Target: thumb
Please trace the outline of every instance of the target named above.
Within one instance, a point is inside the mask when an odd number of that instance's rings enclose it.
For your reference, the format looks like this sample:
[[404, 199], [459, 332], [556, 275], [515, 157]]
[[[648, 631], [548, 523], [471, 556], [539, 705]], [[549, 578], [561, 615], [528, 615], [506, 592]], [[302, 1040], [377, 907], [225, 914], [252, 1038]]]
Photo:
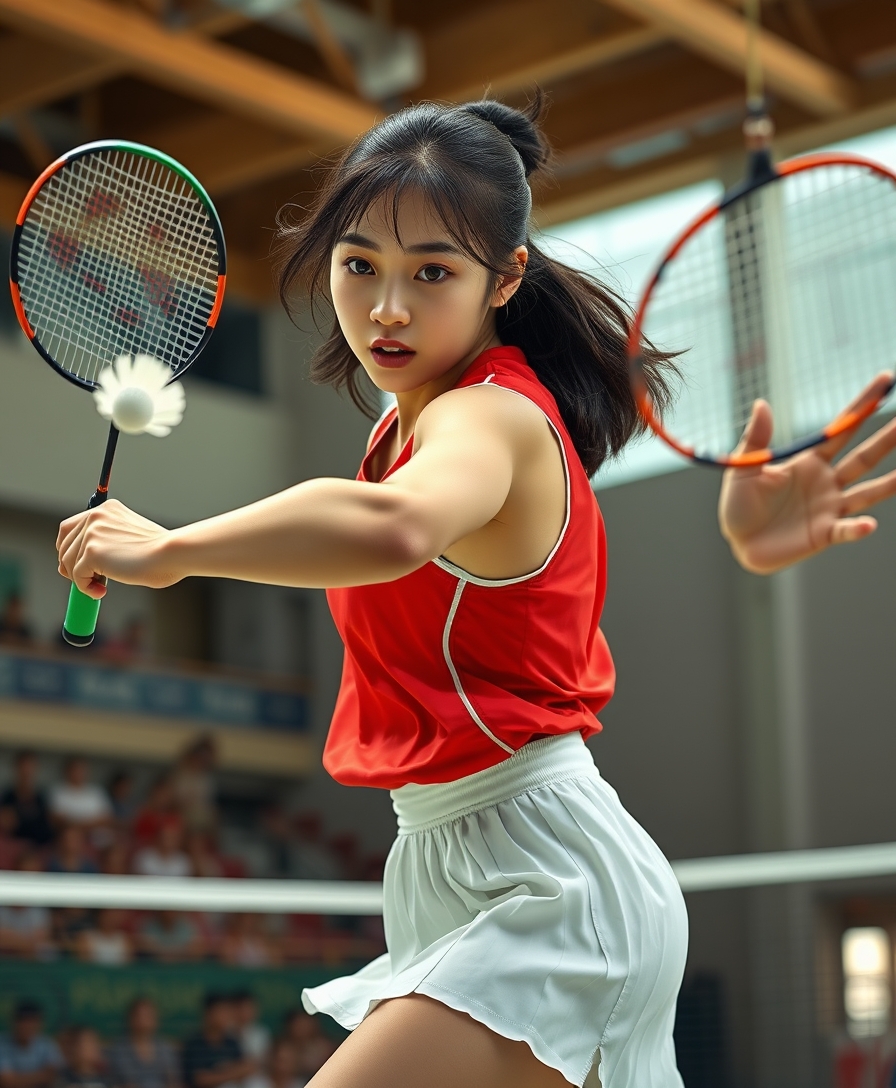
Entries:
[[753, 404], [751, 414], [737, 447], [735, 453], [747, 453], [765, 449], [770, 445], [773, 431], [773, 420], [771, 406], [764, 399], [757, 399]]

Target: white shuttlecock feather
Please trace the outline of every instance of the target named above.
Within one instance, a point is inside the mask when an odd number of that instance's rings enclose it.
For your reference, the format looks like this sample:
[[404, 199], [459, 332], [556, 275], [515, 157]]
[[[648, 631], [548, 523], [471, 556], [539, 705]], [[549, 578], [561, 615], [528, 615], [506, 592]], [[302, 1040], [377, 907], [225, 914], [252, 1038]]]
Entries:
[[145, 432], [157, 437], [164, 437], [182, 420], [185, 404], [185, 394], [180, 382], [169, 384], [171, 369], [152, 356], [139, 354], [135, 356], [123, 355], [99, 374], [98, 387], [93, 394], [99, 414], [114, 423], [120, 432], [131, 434], [140, 434]]

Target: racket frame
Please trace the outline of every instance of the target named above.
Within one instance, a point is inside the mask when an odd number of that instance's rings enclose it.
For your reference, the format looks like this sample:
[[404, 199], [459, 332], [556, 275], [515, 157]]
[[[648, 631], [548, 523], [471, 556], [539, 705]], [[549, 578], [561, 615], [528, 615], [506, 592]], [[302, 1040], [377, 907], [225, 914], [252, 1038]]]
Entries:
[[653, 405], [644, 375], [641, 349], [644, 319], [655, 289], [669, 264], [696, 233], [738, 199], [782, 178], [820, 167], [841, 165], [865, 168], [887, 179], [896, 187], [896, 173], [879, 163], [861, 156], [837, 152], [820, 152], [794, 158], [774, 165], [766, 148], [751, 154], [748, 176], [693, 219], [667, 248], [660, 259], [643, 293], [630, 328], [627, 348], [630, 380], [639, 411], [651, 430], [669, 446], [685, 457], [697, 463], [719, 468], [738, 467], [754, 467], [783, 460], [829, 440], [858, 426], [873, 414], [896, 385], [896, 373], [878, 397], [868, 401], [859, 408], [841, 412], [821, 430], [781, 447], [715, 456], [700, 453], [691, 446], [675, 438], [665, 427]]
[[13, 306], [20, 326], [38, 353], [58, 373], [76, 386], [92, 391], [98, 388], [98, 382], [79, 377], [60, 366], [40, 342], [28, 320], [21, 297], [18, 270], [18, 255], [24, 226], [28, 213], [38, 194], [49, 179], [63, 168], [88, 155], [104, 151], [118, 151], [148, 158], [166, 167], [182, 178], [193, 188], [208, 214], [219, 256], [219, 271], [215, 301], [203, 335], [188, 358], [173, 371], [171, 381], [179, 376], [196, 359], [207, 343], [217, 322], [223, 301], [226, 282], [226, 250], [223, 231], [218, 214], [207, 192], [192, 173], [171, 157], [147, 145], [121, 140], [101, 140], [78, 146], [51, 163], [37, 178], [26, 195], [18, 214], [11, 244], [9, 276]]

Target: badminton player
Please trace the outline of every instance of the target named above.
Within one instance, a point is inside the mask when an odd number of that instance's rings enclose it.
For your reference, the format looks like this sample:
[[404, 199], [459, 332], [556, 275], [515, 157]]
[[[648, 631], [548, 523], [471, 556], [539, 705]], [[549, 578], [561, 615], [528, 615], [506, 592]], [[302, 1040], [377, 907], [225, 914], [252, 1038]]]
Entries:
[[[554, 1088], [580, 1084], [598, 1062], [604, 1088], [680, 1087], [672, 1038], [675, 1004], [686, 958], [687, 915], [671, 866], [597, 771], [584, 739], [594, 734], [615, 682], [612, 659], [599, 627], [607, 574], [604, 528], [588, 478], [641, 429], [625, 370], [627, 310], [595, 280], [550, 259], [530, 241], [530, 178], [547, 160], [536, 101], [525, 114], [489, 100], [459, 107], [425, 104], [391, 115], [358, 140], [331, 171], [311, 212], [296, 225], [281, 224], [283, 299], [298, 288], [333, 301], [335, 324], [312, 362], [313, 378], [353, 392], [361, 369], [398, 402], [375, 426], [357, 480], [316, 479], [224, 515], [169, 532], [114, 501], [63, 522], [58, 541], [61, 571], [89, 595], [103, 594], [97, 576], [158, 588], [195, 575], [326, 589], [345, 647], [344, 676], [323, 760], [338, 782], [390, 789], [400, 829], [385, 868], [386, 953], [356, 974], [305, 991], [306, 1008], [330, 1014], [353, 1033], [311, 1081], [315, 1088]], [[720, 528], [748, 569], [769, 572], [875, 529], [864, 508], [896, 491], [896, 474], [855, 484], [896, 442], [891, 424], [837, 463], [842, 438], [773, 468], [727, 476], [720, 505]], [[646, 345], [646, 370], [655, 401], [663, 403], [674, 363]], [[767, 405], [759, 404], [742, 442], [762, 447], [773, 424]]]

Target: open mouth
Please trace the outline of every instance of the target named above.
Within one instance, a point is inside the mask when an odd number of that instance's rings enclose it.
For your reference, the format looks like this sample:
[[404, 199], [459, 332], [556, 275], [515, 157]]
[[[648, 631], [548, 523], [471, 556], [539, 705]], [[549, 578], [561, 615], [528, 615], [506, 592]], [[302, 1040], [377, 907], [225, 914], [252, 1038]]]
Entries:
[[396, 343], [389, 343], [377, 342], [370, 349], [374, 359], [380, 366], [393, 367], [403, 365], [412, 358], [415, 352], [403, 345]]

